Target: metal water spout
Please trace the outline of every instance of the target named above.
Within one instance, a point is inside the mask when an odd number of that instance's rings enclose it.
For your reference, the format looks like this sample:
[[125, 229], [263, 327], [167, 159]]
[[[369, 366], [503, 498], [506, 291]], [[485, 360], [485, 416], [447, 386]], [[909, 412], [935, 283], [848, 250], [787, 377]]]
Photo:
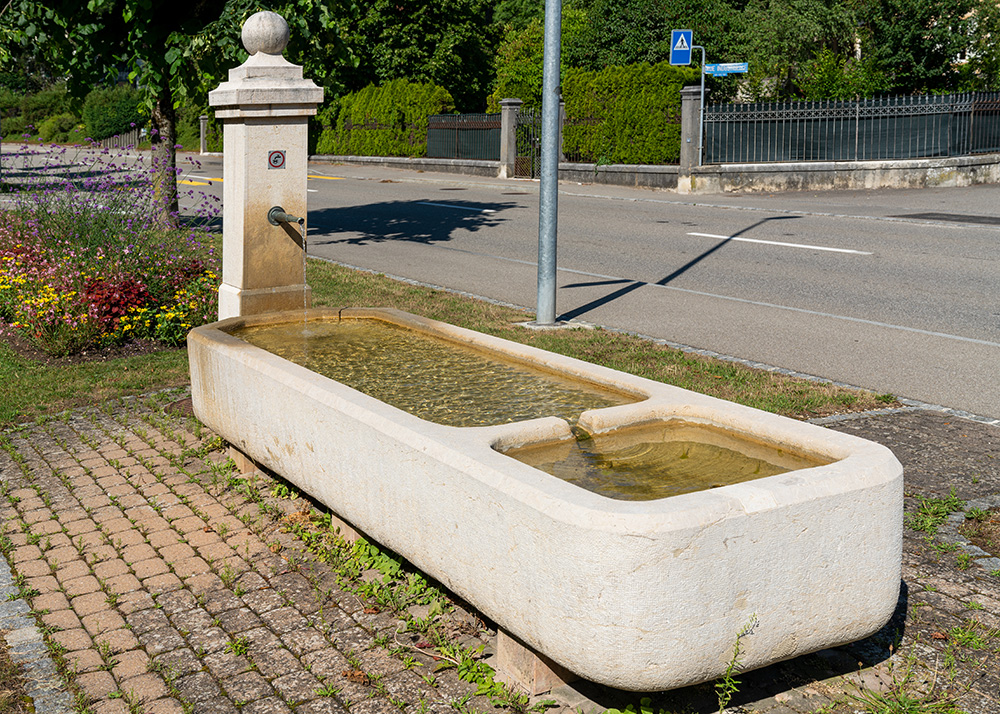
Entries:
[[285, 212], [283, 208], [279, 206], [274, 206], [267, 212], [267, 220], [272, 226], [276, 226], [282, 223], [294, 223], [302, 226], [306, 222], [304, 218], [291, 215]]

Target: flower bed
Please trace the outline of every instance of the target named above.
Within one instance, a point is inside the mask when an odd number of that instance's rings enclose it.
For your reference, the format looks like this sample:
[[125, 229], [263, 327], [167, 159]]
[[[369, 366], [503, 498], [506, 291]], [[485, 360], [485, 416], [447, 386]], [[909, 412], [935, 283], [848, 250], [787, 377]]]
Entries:
[[0, 209], [0, 322], [48, 354], [60, 356], [150, 336], [172, 346], [182, 344], [189, 329], [217, 318], [217, 258], [205, 231], [216, 212], [211, 197], [189, 193], [184, 202], [194, 204], [196, 218], [174, 217], [185, 228], [175, 228], [169, 219], [159, 218], [152, 180], [155, 169], [143, 164], [140, 155], [116, 154], [96, 147], [68, 148], [26, 146], [3, 163], [4, 188], [11, 198]]

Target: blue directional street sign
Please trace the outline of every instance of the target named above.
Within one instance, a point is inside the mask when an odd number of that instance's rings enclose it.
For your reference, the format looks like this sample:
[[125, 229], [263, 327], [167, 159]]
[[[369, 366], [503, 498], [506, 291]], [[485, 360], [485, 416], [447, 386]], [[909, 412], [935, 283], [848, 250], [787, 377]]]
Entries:
[[671, 65], [689, 65], [691, 61], [692, 36], [693, 34], [691, 30], [672, 30], [670, 56], [669, 60]]
[[705, 73], [715, 76], [726, 76], [732, 73], [744, 73], [748, 72], [748, 62], [742, 62], [740, 63], [731, 63], [709, 64], [705, 64]]

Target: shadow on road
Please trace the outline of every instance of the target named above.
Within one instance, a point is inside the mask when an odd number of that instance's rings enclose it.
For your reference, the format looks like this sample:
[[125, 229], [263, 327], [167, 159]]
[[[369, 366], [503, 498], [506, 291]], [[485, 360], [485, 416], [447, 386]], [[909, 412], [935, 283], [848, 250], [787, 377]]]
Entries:
[[513, 202], [484, 203], [449, 199], [447, 204], [430, 201], [392, 201], [355, 206], [323, 209], [310, 212], [309, 228], [318, 232], [309, 238], [313, 246], [342, 244], [359, 245], [389, 241], [399, 241], [429, 244], [451, 240], [455, 231], [460, 229], [473, 232], [494, 226], [503, 220], [497, 213], [518, 206]]
[[625, 286], [609, 294], [560, 315], [557, 319], [561, 321], [567, 321], [585, 314], [597, 308], [610, 303], [646, 285], [652, 284], [662, 286], [666, 285], [682, 275], [735, 239], [768, 222], [778, 220], [795, 219], [799, 216], [776, 216], [763, 219], [732, 234], [690, 261], [654, 283], [650, 283], [642, 281], [608, 280], [594, 282], [574, 283], [564, 286], [563, 289], [608, 285], [627, 282]]

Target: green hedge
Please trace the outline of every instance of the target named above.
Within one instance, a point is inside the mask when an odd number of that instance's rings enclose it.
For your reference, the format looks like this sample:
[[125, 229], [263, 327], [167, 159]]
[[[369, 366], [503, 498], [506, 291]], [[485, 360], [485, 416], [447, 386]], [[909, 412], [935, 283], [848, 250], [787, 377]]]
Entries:
[[679, 162], [681, 129], [680, 124], [681, 101], [680, 89], [698, 80], [698, 71], [689, 68], [673, 66], [665, 62], [654, 65], [643, 63], [621, 67], [611, 66], [595, 72], [569, 68], [565, 73], [562, 85], [566, 116], [563, 138], [563, 151], [568, 160], [604, 164], [670, 164]]
[[318, 117], [322, 130], [316, 144], [316, 153], [337, 155], [418, 157], [426, 155], [426, 146], [428, 115], [454, 112], [454, 101], [446, 89], [432, 84], [412, 83], [404, 79], [397, 79], [380, 86], [370, 85], [364, 89], [341, 98], [322, 111]]
[[108, 88], [99, 88], [88, 93], [84, 103], [82, 114], [88, 136], [97, 141], [113, 136], [124, 134], [146, 122], [140, 110], [143, 94], [138, 90], [125, 85]]

